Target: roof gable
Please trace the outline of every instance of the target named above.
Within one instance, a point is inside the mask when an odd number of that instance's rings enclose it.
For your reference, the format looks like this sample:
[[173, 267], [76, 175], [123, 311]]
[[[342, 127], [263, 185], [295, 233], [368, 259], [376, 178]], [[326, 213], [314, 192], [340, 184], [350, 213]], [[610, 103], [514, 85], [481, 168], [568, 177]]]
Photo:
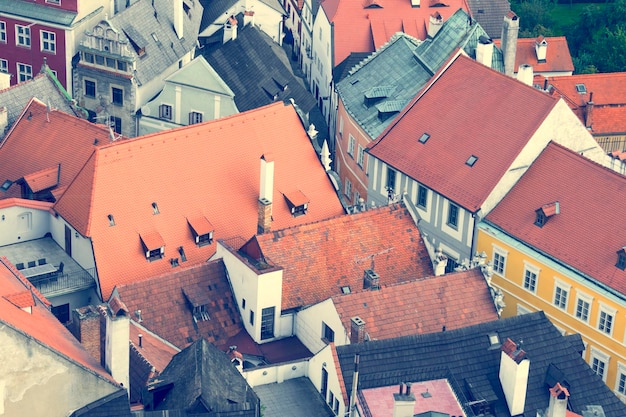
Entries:
[[[472, 212], [477, 211], [509, 167], [556, 104], [556, 99], [461, 55], [456, 58], [425, 90], [416, 97], [367, 150], [370, 154]], [[465, 163], [471, 155], [480, 159], [472, 166]], [[417, 140], [425, 133], [431, 136], [425, 144]], [[446, 101], [446, 112], [441, 112], [441, 104]]]
[[219, 75], [208, 63], [201, 54], [178, 71], [174, 73], [166, 79], [166, 83], [176, 84], [190, 86], [196, 88], [209, 90], [223, 95], [234, 96], [234, 92], [230, 88]]
[[[616, 267], [617, 251], [624, 247], [626, 232], [623, 223], [626, 213], [626, 208], [616, 196], [623, 195], [626, 188], [626, 177], [603, 167], [555, 143], [550, 143], [518, 182], [485, 219], [509, 235], [612, 288], [622, 294], [626, 294], [626, 272]], [[535, 210], [557, 200], [559, 204], [559, 213], [551, 218], [541, 227], [535, 226]]]
[[[563, 36], [560, 37], [518, 38], [515, 59], [515, 73], [521, 65], [527, 64], [533, 66], [533, 72], [538, 73], [565, 72], [571, 73], [574, 69], [573, 63], [566, 38]], [[537, 53], [535, 48], [537, 43], [543, 43], [546, 48], [546, 55], [545, 59], [538, 59]], [[497, 40], [494, 43], [500, 47], [501, 40]]]
[[409, 214], [403, 206], [395, 205], [380, 208], [357, 214], [340, 216], [320, 222], [307, 224], [262, 235], [256, 237], [262, 256], [283, 269], [282, 310], [318, 303], [334, 295], [341, 294], [341, 287], [349, 286], [353, 292], [362, 291], [364, 271], [373, 268], [380, 276], [380, 285], [384, 286], [432, 275], [431, 262], [418, 230]]

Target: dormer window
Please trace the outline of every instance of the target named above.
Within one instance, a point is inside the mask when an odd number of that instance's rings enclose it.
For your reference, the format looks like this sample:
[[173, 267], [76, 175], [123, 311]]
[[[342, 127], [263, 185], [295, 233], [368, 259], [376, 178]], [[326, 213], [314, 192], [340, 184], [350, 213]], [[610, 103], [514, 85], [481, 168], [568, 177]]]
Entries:
[[549, 218], [560, 213], [560, 207], [559, 202], [555, 202], [544, 205], [535, 211], [536, 213], [536, 219], [534, 224], [539, 227], [543, 227]]
[[401, 111], [405, 103], [401, 100], [385, 100], [375, 106], [378, 111], [378, 116], [381, 121], [385, 120]]
[[164, 249], [165, 243], [163, 239], [159, 233], [155, 231], [150, 233], [140, 234], [140, 238], [146, 259], [151, 262], [155, 260], [161, 259], [164, 255]]
[[203, 216], [197, 216], [199, 217], [187, 218], [187, 221], [189, 226], [196, 245], [200, 247], [208, 245], [213, 242], [213, 236], [214, 228], [212, 224]]
[[306, 214], [308, 208], [309, 200], [300, 190], [296, 190], [291, 192], [284, 195], [286, 201], [293, 217], [295, 217]]
[[205, 321], [210, 320], [208, 309], [208, 306], [211, 301], [211, 299], [208, 287], [200, 285], [192, 285], [187, 287], [182, 288], [183, 293], [192, 313], [194, 321]]
[[374, 86], [364, 93], [364, 104], [369, 107], [379, 101], [388, 97], [393, 92], [394, 88], [391, 86]]
[[489, 344], [489, 350], [494, 349], [500, 348], [501, 346], [501, 341], [498, 333], [497, 332], [493, 332], [486, 335], [488, 336]]
[[622, 270], [626, 270], [626, 247], [622, 247], [617, 253], [618, 257], [616, 265], [616, 267]]

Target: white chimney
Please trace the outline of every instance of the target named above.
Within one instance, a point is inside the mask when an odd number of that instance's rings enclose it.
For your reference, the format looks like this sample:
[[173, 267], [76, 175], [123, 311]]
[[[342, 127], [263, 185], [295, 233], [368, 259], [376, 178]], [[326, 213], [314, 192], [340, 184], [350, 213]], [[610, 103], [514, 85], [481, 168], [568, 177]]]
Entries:
[[269, 232], [271, 227], [272, 213], [273, 186], [274, 168], [274, 162], [271, 154], [265, 154], [260, 157], [261, 162], [260, 167], [260, 188], [258, 204], [258, 233], [265, 233]]
[[481, 36], [477, 44], [476, 51], [476, 61], [490, 68], [491, 68], [492, 64], [493, 52], [494, 46], [493, 41], [489, 38], [485, 36]]
[[525, 403], [529, 372], [530, 361], [523, 350], [510, 339], [508, 339], [502, 344], [501, 351], [501, 357], [499, 375], [500, 382], [506, 399], [511, 417], [524, 412]]
[[244, 26], [246, 26], [250, 24], [254, 24], [254, 16], [255, 14], [253, 10], [248, 10], [247, 8], [245, 12], [244, 10], [243, 22]]
[[407, 391], [403, 392], [403, 388], [404, 384], [400, 382], [400, 392], [393, 395], [394, 396], [393, 417], [413, 417], [415, 413], [415, 406], [416, 400], [414, 395], [411, 391], [411, 382], [406, 383], [406, 390]]
[[503, 27], [501, 38], [501, 46], [504, 57], [504, 64], [505, 74], [509, 76], [513, 76], [515, 69], [515, 65], [517, 42], [519, 30], [519, 17], [513, 12], [511, 11], [504, 16]]
[[545, 417], [566, 417], [567, 410], [567, 406], [569, 394], [567, 388], [563, 387], [558, 382], [555, 386], [549, 389], [550, 395], [549, 406]]
[[434, 261], [434, 268], [435, 276], [439, 276], [444, 275], [448, 260], [448, 257], [442, 252], [441, 247], [439, 247], [435, 256]]
[[521, 82], [527, 85], [532, 86], [533, 84], [533, 79], [534, 75], [532, 66], [528, 64], [523, 64], [519, 66], [518, 71], [516, 78]]
[[116, 381], [122, 384], [128, 391], [129, 387], [129, 358], [130, 322], [128, 310], [122, 301], [115, 295], [110, 300], [107, 306], [106, 323], [105, 356], [105, 366], [107, 370]]
[[548, 46], [547, 41], [543, 36], [539, 36], [535, 42], [535, 50], [537, 58], [537, 61], [541, 63], [546, 62], [547, 52], [547, 48]]
[[427, 33], [428, 37], [432, 38], [436, 35], [443, 25], [443, 17], [437, 12], [433, 13], [435, 14], [430, 15], [429, 21], [429, 25], [427, 31]]
[[0, 72], [0, 90], [3, 90], [10, 87], [10, 84], [11, 74], [3, 72]]
[[420, 0], [411, 0], [411, 6], [414, 7], [420, 7], [420, 2], [421, 4]]
[[237, 37], [237, 27], [238, 23], [237, 20], [234, 16], [230, 16], [224, 25], [223, 42], [224, 43], [225, 43], [231, 40], [235, 40]]
[[184, 22], [183, 18], [184, 16], [183, 4], [183, 0], [174, 0], [173, 3], [174, 10], [173, 15], [174, 28], [177, 35], [179, 39], [184, 38]]

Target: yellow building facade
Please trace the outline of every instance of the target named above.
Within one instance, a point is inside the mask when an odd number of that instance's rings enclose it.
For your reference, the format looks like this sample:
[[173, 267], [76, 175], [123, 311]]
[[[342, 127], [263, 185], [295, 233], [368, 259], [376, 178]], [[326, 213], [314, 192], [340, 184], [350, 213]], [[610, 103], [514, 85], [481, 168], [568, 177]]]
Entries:
[[476, 244], [476, 252], [487, 254], [488, 261], [493, 268], [492, 284], [503, 291], [506, 306], [501, 314], [503, 318], [541, 310], [564, 335], [580, 333], [585, 345], [584, 358], [590, 366], [616, 394], [622, 401], [626, 403], [626, 296], [545, 254], [486, 221], [479, 223]]

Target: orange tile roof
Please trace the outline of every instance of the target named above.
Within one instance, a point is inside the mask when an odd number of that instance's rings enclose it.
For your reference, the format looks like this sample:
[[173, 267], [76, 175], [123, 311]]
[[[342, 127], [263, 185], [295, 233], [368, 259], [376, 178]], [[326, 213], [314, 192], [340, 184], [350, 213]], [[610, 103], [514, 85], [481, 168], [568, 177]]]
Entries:
[[341, 286], [349, 286], [353, 292], [362, 291], [364, 271], [372, 268], [380, 275], [380, 285], [385, 286], [433, 274], [432, 265], [419, 231], [405, 208], [399, 204], [370, 210], [359, 214], [345, 215], [318, 222], [281, 230], [256, 237], [264, 257], [270, 263], [283, 268], [282, 310], [315, 304], [341, 293]]
[[[518, 182], [496, 207], [487, 215], [486, 220], [512, 236], [609, 287], [626, 295], [626, 272], [616, 267], [617, 256], [616, 252], [626, 245], [626, 230], [624, 223], [626, 208], [622, 198], [626, 189], [626, 177], [592, 162], [581, 156], [555, 143], [550, 143]], [[551, 217], [541, 228], [535, 225], [535, 210], [548, 202], [559, 201], [560, 213]]]
[[33, 192], [38, 192], [45, 189], [58, 185], [59, 173], [59, 166], [56, 166], [46, 169], [30, 174], [23, 176], [24, 180], [29, 186]]
[[[368, 149], [369, 153], [379, 159], [472, 212], [477, 211], [559, 100], [496, 71], [460, 54], [423, 95], [416, 96]], [[471, 155], [478, 158], [472, 168], [465, 163]], [[431, 136], [425, 144], [417, 140], [425, 132]], [[445, 101], [445, 111], [441, 110]]]
[[[24, 334], [33, 339], [38, 343], [54, 352], [60, 356], [71, 361], [117, 386], [118, 384], [82, 346], [74, 337], [56, 318], [49, 310], [49, 302], [27, 282], [15, 267], [4, 257], [0, 257], [0, 322]], [[25, 292], [30, 293], [33, 298], [34, 302], [30, 313], [21, 309], [7, 299], [13, 294]]]
[[[134, 320], [130, 320], [130, 341], [131, 345], [136, 352], [141, 355], [143, 359], [156, 369], [158, 373], [162, 372], [169, 363], [174, 355], [180, 351], [180, 350], [146, 328], [142, 326]], [[139, 344], [139, 335], [141, 335], [141, 347]]]
[[[591, 129], [593, 134], [626, 133], [626, 72], [613, 73], [582, 74], [565, 77], [546, 77], [548, 87], [552, 95], [563, 97], [568, 104], [581, 120], [585, 123], [584, 107], [591, 98], [593, 104]], [[582, 95], [576, 90], [577, 85], [585, 85], [585, 91]]]
[[33, 294], [30, 290], [25, 289], [21, 291], [11, 294], [4, 295], [3, 298], [10, 302], [19, 308], [26, 308], [35, 306], [35, 302]]
[[[126, 284], [170, 272], [172, 268], [168, 259], [181, 257], [177, 249], [183, 246], [188, 265], [206, 261], [215, 253], [215, 245], [197, 246], [186, 219], [203, 215], [215, 228], [214, 239], [236, 236], [251, 236], [257, 232], [261, 155], [271, 152], [275, 159], [272, 218], [272, 229], [279, 229], [335, 216], [344, 213], [336, 193], [316, 154], [293, 106], [276, 103], [258, 109], [205, 123], [153, 134], [100, 147], [94, 151], [82, 170], [55, 206], [55, 210], [82, 234], [92, 238], [102, 296], [107, 299], [115, 285]], [[138, 235], [147, 231], [157, 231], [163, 239], [165, 247], [164, 259], [148, 263]], [[310, 200], [306, 215], [293, 217], [281, 193], [300, 189]], [[151, 203], [158, 204], [159, 214], [154, 214]], [[116, 223], [110, 227], [109, 214]]]
[[333, 301], [345, 328], [350, 331], [352, 317], [359, 316], [365, 323], [365, 330], [369, 338], [380, 340], [409, 335], [441, 332], [444, 325], [447, 331], [499, 319], [486, 282], [479, 268], [475, 268], [468, 271], [450, 273], [443, 276], [426, 278], [382, 288], [377, 291], [365, 291], [356, 293], [334, 296]]
[[368, 7], [367, 3], [357, 1], [335, 0], [322, 0], [321, 6], [332, 25], [334, 43], [332, 47], [334, 56], [332, 58], [333, 65], [337, 65], [353, 52], [373, 52], [389, 40], [394, 33], [402, 31], [419, 39], [426, 39], [430, 16], [437, 11], [445, 21], [460, 8], [467, 11], [468, 7], [465, 0], [450, 0], [445, 3], [448, 7], [438, 7], [442, 2], [422, 0], [420, 7], [412, 7], [410, 0], [375, 0], [376, 4], [381, 7]]
[[[96, 125], [87, 121], [54, 109], [47, 114], [47, 105], [33, 97], [0, 145], [0, 183], [7, 179], [14, 181], [30, 175], [33, 180], [37, 177], [36, 173], [47, 174], [51, 172], [41, 172], [60, 166], [59, 186], [66, 186], [71, 182], [95, 149], [94, 143], [100, 144], [108, 144], [110, 140], [108, 129], [100, 125]], [[21, 196], [20, 187], [13, 185], [6, 193], [0, 192], [0, 199]], [[57, 179], [52, 175], [44, 182], [43, 186], [50, 184]], [[36, 185], [42, 179], [41, 175], [34, 184]]]
[[[160, 276], [116, 287], [116, 292], [128, 308], [133, 319], [138, 319], [137, 311], [141, 310], [141, 325], [182, 350], [193, 341], [203, 337], [216, 346], [221, 347], [232, 337], [239, 333], [243, 328], [237, 306], [232, 295], [222, 260], [221, 259], [183, 269], [173, 269], [167, 262], [170, 272]], [[196, 324], [182, 289], [202, 287], [210, 296], [210, 301], [205, 308], [210, 317], [208, 321], [198, 320]]]
[[[568, 72], [574, 72], [574, 66], [566, 39], [563, 35], [559, 37], [539, 37], [547, 41], [546, 58], [545, 62], [538, 62], [535, 45], [541, 39], [535, 38], [518, 38], [515, 61], [515, 71], [516, 73], [520, 65], [527, 64], [533, 66], [533, 73]], [[501, 48], [501, 39], [496, 39], [493, 44]]]

